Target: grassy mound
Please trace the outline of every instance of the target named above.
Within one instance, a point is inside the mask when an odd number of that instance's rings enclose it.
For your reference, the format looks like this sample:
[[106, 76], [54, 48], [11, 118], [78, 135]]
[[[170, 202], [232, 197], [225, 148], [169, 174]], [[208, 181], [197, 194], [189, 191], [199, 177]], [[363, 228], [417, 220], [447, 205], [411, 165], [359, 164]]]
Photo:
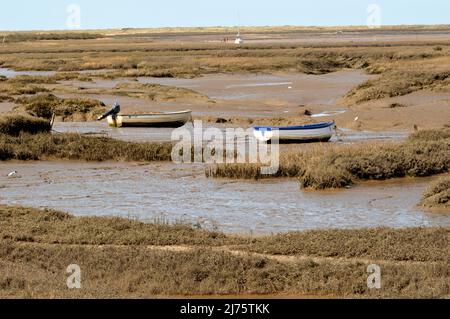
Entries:
[[386, 64], [387, 70], [378, 71], [382, 74], [377, 78], [369, 80], [358, 86], [349, 92], [346, 96], [346, 100], [356, 104], [374, 100], [406, 95], [418, 91], [426, 89], [439, 90], [446, 92], [450, 92], [450, 68], [448, 68], [448, 59], [437, 58], [426, 62], [422, 61], [412, 63], [404, 63], [404, 65], [399, 65], [392, 63]]
[[120, 83], [113, 88], [111, 93], [118, 95], [128, 96], [132, 97], [141, 98], [145, 98], [149, 99], [153, 101], [162, 101], [179, 100], [186, 99], [207, 100], [207, 97], [199, 93], [189, 89], [163, 85], [155, 84], [126, 83], [125, 83]]
[[99, 101], [91, 99], [65, 99], [59, 98], [51, 94], [44, 94], [30, 97], [24, 97], [17, 99], [17, 103], [22, 104], [18, 108], [19, 110], [23, 110], [35, 116], [51, 119], [52, 114], [62, 118], [62, 120], [69, 119], [74, 116], [79, 115], [83, 115], [88, 118], [92, 119], [103, 113], [106, 109], [104, 104]]
[[1, 95], [5, 97], [4, 99], [9, 98], [7, 99], [12, 99], [12, 96], [29, 95], [36, 94], [42, 92], [48, 92], [48, 89], [38, 85], [36, 85], [32, 82], [28, 82], [24, 83], [16, 80], [12, 82], [10, 79], [2, 78], [0, 76], [0, 89]]
[[166, 161], [171, 160], [172, 143], [136, 143], [121, 141], [103, 137], [84, 136], [77, 134], [40, 134], [34, 135], [26, 134], [22, 134], [18, 136], [11, 136], [0, 133], [0, 160], [10, 160], [14, 159], [21, 160], [62, 159], [96, 161], [116, 160], [135, 161]]
[[[321, 145], [303, 152], [280, 154], [280, 167], [275, 177], [298, 177], [302, 187], [314, 189], [340, 188], [350, 185], [359, 180], [380, 180], [408, 176], [427, 176], [447, 172], [450, 167], [450, 131], [431, 130], [415, 133], [406, 141], [400, 144], [381, 144], [381, 143], [345, 146]], [[214, 177], [239, 178], [261, 178], [259, 164], [220, 164], [206, 169], [207, 176]]]
[[435, 182], [430, 185], [423, 195], [422, 201], [421, 202], [421, 206], [431, 208], [450, 208], [450, 177], [445, 177], [447, 178], [442, 178]]
[[25, 114], [2, 114], [0, 117], [0, 134], [4, 134], [14, 136], [18, 136], [22, 133], [36, 134], [41, 133], [49, 132], [51, 129], [50, 121], [46, 119], [42, 118], [35, 117]]

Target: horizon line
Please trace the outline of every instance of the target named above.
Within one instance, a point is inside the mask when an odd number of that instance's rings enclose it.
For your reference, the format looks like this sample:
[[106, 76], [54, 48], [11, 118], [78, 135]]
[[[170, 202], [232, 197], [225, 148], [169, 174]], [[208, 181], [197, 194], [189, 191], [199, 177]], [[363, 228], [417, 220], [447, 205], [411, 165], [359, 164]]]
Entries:
[[56, 29], [0, 29], [0, 32], [77, 32], [90, 31], [127, 30], [142, 30], [187, 29], [215, 29], [223, 28], [223, 29], [240, 27], [241, 28], [314, 28], [365, 28], [369, 30], [373, 30], [396, 27], [450, 27], [450, 24], [440, 23], [435, 24], [402, 24], [382, 25], [376, 28], [370, 28], [365, 25], [230, 25], [192, 26], [172, 26], [150, 27], [116, 27], [76, 29]]

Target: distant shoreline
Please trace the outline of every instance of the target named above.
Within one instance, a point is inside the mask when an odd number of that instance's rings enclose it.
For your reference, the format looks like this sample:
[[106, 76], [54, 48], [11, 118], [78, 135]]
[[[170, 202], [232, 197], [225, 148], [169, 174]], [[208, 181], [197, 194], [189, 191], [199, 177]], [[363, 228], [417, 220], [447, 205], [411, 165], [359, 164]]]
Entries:
[[[371, 32], [382, 31], [445, 31], [450, 31], [450, 24], [424, 24], [422, 25], [385, 25], [378, 28], [371, 29], [364, 25], [320, 26], [297, 26], [293, 25], [279, 26], [240, 26], [240, 31], [244, 33], [247, 32], [295, 32], [336, 31], [367, 31]], [[105, 35], [120, 33], [120, 34], [159, 33], [184, 33], [188, 32], [195, 33], [215, 33], [230, 32], [235, 33], [237, 26], [220, 26], [194, 27], [166, 27], [144, 28], [132, 28], [132, 27], [96, 29], [79, 29], [75, 30], [63, 29], [48, 29], [26, 30], [0, 30], [0, 35], [5, 35], [13, 33], [99, 33]]]

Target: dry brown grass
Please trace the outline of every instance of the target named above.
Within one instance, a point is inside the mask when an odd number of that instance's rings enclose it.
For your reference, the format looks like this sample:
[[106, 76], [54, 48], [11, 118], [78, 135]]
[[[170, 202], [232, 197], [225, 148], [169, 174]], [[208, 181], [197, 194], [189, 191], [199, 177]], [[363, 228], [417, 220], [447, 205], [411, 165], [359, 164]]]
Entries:
[[56, 84], [60, 81], [69, 80], [73, 80], [89, 82], [93, 79], [87, 74], [76, 72], [58, 72], [53, 75], [20, 75], [9, 78], [5, 78], [4, 80], [11, 84], [25, 85], [26, 84]]
[[74, 72], [61, 72], [51, 76], [38, 76], [22, 75], [9, 78], [0, 75], [0, 102], [5, 101], [14, 102], [18, 98], [25, 96], [36, 95], [34, 94], [45, 92], [50, 92], [51, 90], [48, 86], [56, 84], [60, 81], [65, 80], [92, 81], [91, 77], [87, 75]]
[[96, 93], [100, 94], [105, 93], [131, 97], [148, 99], [156, 102], [161, 101], [188, 100], [207, 101], [208, 97], [189, 89], [181, 88], [170, 86], [155, 84], [126, 83], [125, 83], [120, 83], [110, 90], [102, 89], [104, 90], [88, 90], [89, 93]]
[[[383, 64], [395, 65], [392, 62], [422, 61], [442, 57], [448, 57], [448, 44], [421, 42], [397, 44], [393, 43], [359, 44], [354, 43], [309, 45], [295, 44], [266, 44], [244, 45], [239, 47], [221, 44], [188, 42], [181, 45], [171, 42], [153, 42], [146, 39], [133, 38], [133, 41], [122, 39], [113, 39], [52, 42], [51, 46], [40, 42], [24, 45], [19, 44], [0, 47], [0, 65], [20, 70], [42, 70], [65, 71], [94, 70], [106, 69], [115, 71], [101, 74], [106, 77], [118, 77], [123, 76], [192, 77], [210, 73], [296, 71], [315, 74], [322, 74], [346, 68], [376, 68], [380, 71]], [[434, 50], [437, 44], [443, 48], [439, 51]]]
[[427, 89], [450, 92], [450, 57], [438, 58], [417, 60], [417, 61], [378, 63], [370, 71], [381, 74], [378, 78], [369, 80], [355, 88], [346, 95], [346, 101], [353, 103], [359, 103], [386, 98], [405, 95], [417, 91]]
[[28, 95], [35, 94], [41, 92], [48, 92], [48, 90], [42, 86], [31, 83], [26, 83], [18, 81], [13, 81], [0, 78], [0, 90], [1, 94], [5, 100], [12, 100], [13, 96]]
[[378, 260], [403, 261], [415, 261], [420, 262], [435, 261], [450, 262], [450, 256], [446, 253], [450, 244], [450, 228], [415, 228], [403, 229], [375, 228], [374, 229], [344, 230], [335, 229], [331, 230], [319, 230], [281, 234], [259, 238], [252, 243], [246, 245], [246, 249], [253, 252], [277, 255], [355, 258]]
[[[431, 130], [414, 133], [405, 143], [367, 143], [359, 145], [332, 145], [322, 144], [300, 152], [281, 153], [280, 158], [280, 166], [277, 174], [268, 177], [298, 177], [302, 187], [316, 189], [341, 188], [350, 185], [359, 180], [380, 180], [408, 176], [427, 176], [447, 172], [450, 166], [450, 131]], [[211, 177], [244, 178], [258, 179], [263, 177], [260, 172], [261, 164], [220, 164], [206, 168], [206, 175]]]
[[450, 209], [450, 177], [443, 177], [430, 185], [425, 192], [422, 199], [421, 204], [423, 207], [434, 208], [439, 208]]
[[98, 161], [114, 160], [119, 161], [167, 161], [171, 160], [172, 143], [135, 143], [116, 140], [104, 137], [84, 136], [77, 134], [40, 134], [34, 135], [26, 134], [22, 134], [18, 136], [11, 136], [0, 133], [0, 160], [10, 160], [14, 159], [21, 160], [60, 159]]
[[[153, 225], [117, 218], [98, 218], [76, 217], [53, 211], [39, 211], [31, 208], [0, 206], [0, 297], [55, 298], [147, 297], [212, 295], [285, 295], [298, 296], [309, 295], [343, 297], [446, 297], [450, 293], [449, 256], [449, 229], [439, 228], [348, 230], [334, 230], [299, 232], [258, 238], [237, 237], [197, 230], [181, 225]], [[66, 267], [75, 262], [82, 269], [82, 290], [67, 290], [66, 285]], [[378, 263], [382, 270], [382, 290], [368, 290], [366, 283], [368, 274], [365, 269], [371, 263]]]
[[22, 133], [35, 134], [42, 133], [46, 133], [50, 132], [51, 128], [50, 121], [45, 119], [31, 116], [27, 114], [0, 114], [0, 134], [4, 134], [12, 136], [18, 136]]
[[100, 245], [202, 245], [216, 246], [226, 243], [226, 236], [220, 233], [196, 230], [189, 226], [181, 223], [170, 225], [163, 223], [150, 224], [123, 218], [109, 217], [75, 217], [69, 214], [51, 210], [39, 210], [31, 208], [0, 206], [0, 238], [21, 242], [29, 242], [55, 244]]
[[90, 39], [94, 39], [104, 37], [98, 33], [75, 31], [77, 32], [50, 32], [46, 31], [40, 32], [24, 31], [22, 32], [8, 32], [2, 35], [3, 40], [4, 43], [23, 42], [37, 41], [48, 40], [73, 40]]
[[[226, 295], [239, 296], [281, 296], [286, 295], [299, 297], [306, 296], [320, 296], [368, 298], [443, 298], [448, 297], [449, 289], [448, 264], [423, 263], [406, 265], [381, 262], [382, 276], [382, 290], [371, 290], [367, 288], [367, 264], [363, 262], [336, 262], [325, 260], [320, 262], [310, 259], [286, 262], [250, 255], [235, 255], [231, 253], [206, 249], [194, 249], [190, 251], [151, 250], [141, 247], [100, 247], [18, 244], [0, 241], [0, 265], [2, 269], [0, 276], [0, 296], [5, 297], [46, 298], [151, 298], [169, 296], [185, 297]], [[64, 270], [75, 261], [82, 269], [82, 289], [68, 290], [65, 284], [68, 275]]]
[[44, 94], [35, 96], [18, 98], [15, 102], [22, 105], [15, 108], [16, 110], [28, 112], [29, 114], [40, 117], [50, 119], [53, 114], [63, 121], [72, 119], [76, 116], [78, 120], [83, 117], [86, 120], [91, 120], [96, 118], [105, 112], [106, 108], [104, 104], [98, 100], [78, 98], [70, 99], [65, 99], [59, 98], [51, 94]]

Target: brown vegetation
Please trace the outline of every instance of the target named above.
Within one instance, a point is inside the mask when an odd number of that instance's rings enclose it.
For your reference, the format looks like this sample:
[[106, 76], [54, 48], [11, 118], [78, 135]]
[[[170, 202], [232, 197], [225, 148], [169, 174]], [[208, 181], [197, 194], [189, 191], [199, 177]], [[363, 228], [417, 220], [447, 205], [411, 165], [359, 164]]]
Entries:
[[95, 39], [103, 37], [101, 34], [98, 34], [86, 32], [27, 32], [9, 32], [3, 35], [4, 39], [1, 41], [5, 43], [22, 42], [36, 41], [49, 40], [68, 40]]
[[400, 63], [398, 62], [378, 63], [372, 67], [369, 71], [382, 74], [378, 78], [369, 80], [357, 87], [347, 94], [346, 100], [353, 103], [359, 103], [386, 98], [405, 95], [420, 90], [429, 89], [450, 92], [450, 59], [448, 56], [444, 58], [425, 59]]
[[[359, 145], [319, 145], [301, 152], [292, 152], [280, 154], [280, 167], [277, 174], [272, 177], [298, 177], [302, 187], [316, 189], [339, 188], [348, 186], [358, 180], [381, 180], [398, 177], [411, 176], [427, 176], [447, 172], [450, 166], [450, 131], [431, 130], [414, 133], [405, 143], [370, 143]], [[206, 171], [207, 176], [233, 178], [262, 178], [260, 171], [261, 164], [219, 164], [212, 167], [208, 167]]]
[[86, 119], [94, 119], [106, 111], [105, 104], [99, 101], [91, 99], [65, 99], [59, 98], [51, 94], [44, 94], [28, 97], [23, 97], [16, 100], [17, 103], [22, 105], [16, 108], [16, 109], [25, 111], [34, 116], [50, 119], [53, 115], [53, 114], [63, 120], [71, 119], [76, 116], [82, 116]]
[[444, 177], [432, 183], [427, 189], [424, 194], [421, 202], [421, 206], [429, 208], [439, 208], [450, 209], [450, 177]]
[[207, 97], [199, 93], [189, 89], [181, 88], [170, 86], [155, 84], [126, 83], [125, 83], [120, 83], [111, 90], [102, 90], [102, 92], [96, 92], [99, 93], [109, 93], [113, 94], [138, 98], [142, 98], [149, 99], [153, 101], [166, 101], [177, 100], [194, 99], [198, 101], [204, 100], [208, 100]]
[[9, 78], [0, 75], [0, 101], [14, 101], [16, 97], [20, 97], [24, 95], [32, 95], [44, 92], [48, 92], [51, 90], [45, 86], [57, 84], [58, 81], [67, 80], [92, 81], [92, 78], [86, 75], [74, 72], [63, 72], [50, 76], [41, 76], [21, 75]]
[[29, 95], [35, 94], [41, 92], [48, 92], [48, 89], [38, 85], [36, 85], [32, 82], [30, 83], [26, 82], [21, 82], [17, 80], [12, 81], [12, 79], [0, 78], [0, 90], [1, 94], [4, 100], [12, 100], [12, 96]]
[[96, 161], [116, 160], [119, 161], [167, 161], [171, 159], [172, 143], [135, 143], [116, 140], [104, 137], [84, 136], [77, 134], [40, 134], [34, 135], [26, 134], [22, 134], [18, 136], [11, 136], [4, 134], [0, 134], [0, 160], [10, 160], [14, 159], [21, 160], [60, 159]]
[[[322, 74], [348, 68], [365, 68], [372, 72], [381, 73], [385, 64], [394, 68], [408, 61], [434, 61], [435, 58], [448, 57], [448, 44], [434, 43], [395, 43], [357, 44], [353, 43], [319, 44], [315, 45], [294, 43], [290, 44], [251, 44], [239, 46], [210, 43], [186, 43], [182, 45], [172, 42], [156, 42], [145, 39], [134, 38], [132, 42], [128, 39], [120, 37], [113, 41], [109, 39], [52, 42], [52, 46], [40, 43], [34, 46], [29, 44], [25, 47], [20, 44], [0, 47], [0, 65], [19, 70], [35, 70], [72, 71], [105, 69], [113, 71], [100, 74], [106, 77], [128, 77], [145, 76], [168, 77], [194, 77], [204, 74], [241, 72], [262, 72], [295, 71], [314, 74]], [[435, 44], [439, 44], [443, 50], [434, 50]], [[14, 53], [21, 52], [20, 57]]]
[[4, 134], [14, 136], [18, 136], [22, 133], [35, 134], [42, 133], [46, 133], [50, 132], [51, 128], [50, 121], [46, 119], [36, 117], [25, 114], [2, 114], [0, 117], [0, 134]]
[[[119, 218], [76, 217], [53, 211], [40, 211], [29, 208], [0, 206], [0, 297], [59, 298], [143, 297], [217, 295], [268, 295], [356, 297], [447, 297], [450, 292], [450, 280], [448, 270], [449, 229], [443, 228], [340, 230], [297, 232], [257, 238], [239, 237], [193, 229], [187, 226], [147, 224]], [[69, 290], [66, 286], [66, 267], [75, 262], [82, 269], [82, 289]], [[367, 289], [367, 265], [377, 263], [382, 268], [382, 289]]]

